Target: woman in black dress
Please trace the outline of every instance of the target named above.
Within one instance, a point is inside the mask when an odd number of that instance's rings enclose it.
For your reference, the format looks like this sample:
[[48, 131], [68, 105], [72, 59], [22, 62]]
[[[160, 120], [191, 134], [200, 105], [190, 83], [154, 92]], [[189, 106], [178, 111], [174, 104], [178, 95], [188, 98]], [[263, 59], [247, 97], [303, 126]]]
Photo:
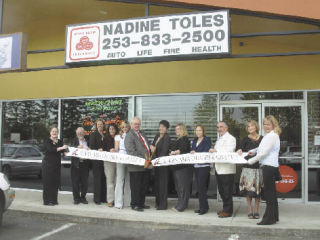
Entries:
[[[188, 203], [189, 199], [193, 175], [193, 165], [189, 164], [181, 164], [172, 166], [173, 174], [175, 183], [175, 187], [178, 197], [178, 201], [175, 207], [172, 208], [172, 210], [182, 212], [188, 207]], [[177, 136], [177, 140], [173, 142], [172, 146], [172, 150], [170, 155], [174, 155], [190, 153], [190, 142], [188, 138], [188, 133], [187, 129], [184, 124], [180, 123], [176, 126], [175, 131]]]
[[[93, 180], [94, 188], [94, 202], [98, 205], [102, 204], [100, 203], [102, 202], [106, 202], [106, 179], [104, 171], [104, 162], [99, 160], [93, 160], [92, 163]], [[100, 119], [96, 121], [95, 126], [95, 131], [90, 135], [89, 144], [90, 149], [95, 150], [103, 151], [103, 140], [105, 137], [105, 129], [104, 122]]]
[[[259, 162], [254, 163], [256, 164], [251, 165], [247, 165], [243, 168], [241, 173], [239, 186], [240, 190], [240, 194], [246, 196], [247, 200], [248, 208], [248, 219], [254, 219], [259, 218], [259, 205], [260, 201], [261, 189], [263, 182], [262, 173], [259, 167]], [[257, 122], [253, 120], [247, 122], [246, 129], [249, 134], [242, 139], [238, 153], [247, 152], [258, 147], [263, 137], [259, 135], [259, 127]], [[255, 200], [254, 211], [252, 208], [252, 198], [256, 199]], [[252, 157], [246, 156], [247, 160]]]
[[52, 127], [50, 131], [50, 138], [44, 142], [44, 158], [42, 162], [43, 189], [43, 204], [50, 206], [57, 205], [58, 203], [57, 196], [58, 198], [58, 189], [60, 185], [61, 167], [61, 155], [68, 147], [67, 145], [63, 145], [63, 143], [58, 137], [58, 130], [56, 127]]
[[[155, 174], [155, 188], [156, 202], [156, 206], [157, 210], [166, 210], [167, 208], [168, 189], [169, 167], [167, 166], [162, 166], [154, 168]], [[170, 125], [168, 121], [162, 120], [159, 124], [159, 133], [156, 135], [150, 148], [154, 158], [156, 158], [169, 155], [170, 141], [170, 137], [167, 132]]]

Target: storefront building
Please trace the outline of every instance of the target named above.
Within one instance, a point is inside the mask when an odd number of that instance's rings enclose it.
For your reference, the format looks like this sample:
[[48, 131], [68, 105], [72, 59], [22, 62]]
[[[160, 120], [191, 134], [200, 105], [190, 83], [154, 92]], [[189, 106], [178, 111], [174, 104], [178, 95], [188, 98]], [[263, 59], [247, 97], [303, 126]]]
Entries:
[[[213, 142], [217, 139], [216, 126], [217, 121], [224, 120], [229, 124], [230, 131], [239, 141], [245, 134], [245, 122], [249, 119], [254, 119], [261, 125], [264, 116], [271, 114], [278, 118], [282, 129], [280, 163], [291, 167], [297, 176], [287, 180], [288, 185], [293, 184], [293, 188], [285, 193], [280, 193], [279, 197], [285, 201], [320, 202], [320, 45], [320, 4], [315, 0], [308, 0], [309, 4], [302, 4], [299, 0], [284, 1], [287, 5], [279, 6], [276, 1], [263, 1], [258, 7], [254, 0], [236, 1], [179, 1], [119, 1], [69, 0], [45, 1], [41, 0], [23, 1], [14, 0], [3, 2], [2, 33], [25, 32], [28, 37], [27, 71], [0, 73], [1, 127], [1, 144], [2, 170], [11, 175], [13, 187], [41, 189], [41, 180], [33, 176], [41, 177], [39, 165], [36, 161], [14, 161], [14, 159], [31, 160], [38, 160], [42, 158], [41, 143], [48, 134], [49, 127], [55, 124], [59, 126], [61, 138], [68, 144], [78, 126], [83, 126], [89, 134], [96, 119], [102, 117], [106, 123], [130, 120], [134, 115], [142, 118], [142, 126], [151, 140], [157, 132], [159, 120], [166, 119], [173, 126], [181, 122], [186, 123], [192, 140], [194, 125], [200, 123], [204, 125]], [[105, 62], [100, 65], [65, 65], [65, 37], [66, 25], [145, 17], [149, 16], [178, 14], [203, 11], [211, 11], [228, 9], [230, 17], [230, 54], [219, 56], [208, 55], [204, 57], [188, 56], [188, 58], [123, 62], [115, 61]], [[62, 189], [70, 191], [70, 179], [68, 167], [62, 170]], [[213, 176], [212, 185], [209, 195], [216, 198], [216, 190]], [[170, 128], [170, 135], [174, 138], [174, 128]]]

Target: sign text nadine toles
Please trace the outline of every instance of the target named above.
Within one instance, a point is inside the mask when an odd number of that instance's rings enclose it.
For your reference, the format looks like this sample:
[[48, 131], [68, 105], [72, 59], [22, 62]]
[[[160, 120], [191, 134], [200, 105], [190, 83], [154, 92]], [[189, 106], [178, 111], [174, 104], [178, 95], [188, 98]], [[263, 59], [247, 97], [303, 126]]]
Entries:
[[126, 59], [175, 56], [182, 55], [188, 56], [197, 55], [220, 54], [230, 54], [229, 11], [216, 11], [214, 12], [207, 12], [193, 13], [181, 15], [159, 16], [135, 19], [84, 24], [80, 25], [68, 25], [66, 31], [66, 63], [72, 63]]

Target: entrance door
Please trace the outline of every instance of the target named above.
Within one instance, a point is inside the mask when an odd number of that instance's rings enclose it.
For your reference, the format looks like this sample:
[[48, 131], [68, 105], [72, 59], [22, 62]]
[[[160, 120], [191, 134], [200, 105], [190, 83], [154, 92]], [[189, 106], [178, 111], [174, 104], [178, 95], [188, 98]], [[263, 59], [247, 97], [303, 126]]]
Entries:
[[[237, 141], [237, 145], [236, 149], [239, 149], [240, 143], [243, 138], [247, 136], [246, 127], [246, 122], [249, 120], [253, 120], [257, 121], [260, 125], [262, 113], [261, 108], [261, 104], [239, 104], [235, 105], [220, 105], [220, 120], [224, 121], [228, 124], [229, 128], [229, 133], [235, 137]], [[238, 164], [236, 166], [235, 186], [234, 195], [236, 197], [240, 197], [239, 190], [239, 185], [240, 177], [243, 166]], [[261, 135], [261, 129], [260, 132]]]
[[280, 148], [279, 161], [280, 165], [285, 165], [290, 167], [297, 175], [296, 185], [294, 189], [286, 193], [279, 193], [279, 198], [284, 199], [293, 198], [297, 199], [302, 199], [303, 193], [302, 189], [304, 178], [302, 176], [304, 172], [304, 166], [303, 162], [304, 158], [304, 138], [303, 140], [304, 132], [304, 125], [302, 116], [304, 111], [302, 104], [284, 104], [282, 103], [276, 104], [262, 104], [263, 108], [262, 117], [269, 115], [273, 115], [279, 122], [282, 132], [280, 136]]
[[[303, 120], [302, 116], [304, 111], [303, 104], [297, 103], [292, 103], [294, 104], [283, 102], [285, 103], [271, 103], [243, 104], [236, 104], [220, 105], [220, 119], [226, 122], [229, 127], [229, 131], [237, 140], [237, 150], [242, 138], [247, 135], [246, 128], [246, 121], [251, 120], [255, 120], [259, 123], [260, 129], [260, 134], [264, 135], [262, 128], [262, 119], [269, 114], [274, 115], [278, 120], [282, 129], [282, 133], [280, 137], [281, 143], [281, 147], [279, 157], [279, 161], [280, 165], [286, 165], [292, 168], [297, 174], [297, 184], [294, 189], [286, 193], [279, 193], [279, 199], [302, 199], [303, 194], [302, 189], [303, 184], [304, 166], [303, 162], [304, 158], [304, 144], [303, 137], [304, 135]], [[238, 187], [242, 166], [238, 165], [235, 180], [235, 196], [239, 196], [239, 187]]]

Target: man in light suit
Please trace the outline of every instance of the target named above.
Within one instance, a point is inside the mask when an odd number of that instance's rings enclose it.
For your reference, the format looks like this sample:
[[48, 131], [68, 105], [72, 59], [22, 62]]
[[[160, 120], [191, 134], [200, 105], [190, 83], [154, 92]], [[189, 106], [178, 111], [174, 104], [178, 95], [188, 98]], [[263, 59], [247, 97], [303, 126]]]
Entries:
[[[151, 207], [145, 205], [145, 198], [146, 192], [148, 185], [148, 171], [143, 167], [145, 166], [128, 165], [128, 169], [130, 173], [131, 202], [131, 206], [133, 210], [138, 211], [145, 211], [143, 210]], [[128, 155], [140, 157], [145, 159], [150, 157], [150, 149], [147, 137], [140, 131], [141, 122], [139, 118], [134, 117], [131, 123], [131, 129], [126, 135], [124, 143]]]
[[[235, 164], [223, 163], [216, 163], [215, 166], [218, 189], [220, 195], [223, 201], [223, 210], [217, 212], [218, 216], [221, 218], [231, 217], [233, 213], [233, 202], [232, 198], [234, 183], [234, 176], [236, 172], [236, 168]], [[216, 152], [234, 152], [236, 148], [236, 139], [228, 131], [228, 127], [226, 123], [221, 121], [217, 125], [217, 130], [219, 134], [219, 137], [215, 144], [214, 148], [209, 150], [211, 153]]]

